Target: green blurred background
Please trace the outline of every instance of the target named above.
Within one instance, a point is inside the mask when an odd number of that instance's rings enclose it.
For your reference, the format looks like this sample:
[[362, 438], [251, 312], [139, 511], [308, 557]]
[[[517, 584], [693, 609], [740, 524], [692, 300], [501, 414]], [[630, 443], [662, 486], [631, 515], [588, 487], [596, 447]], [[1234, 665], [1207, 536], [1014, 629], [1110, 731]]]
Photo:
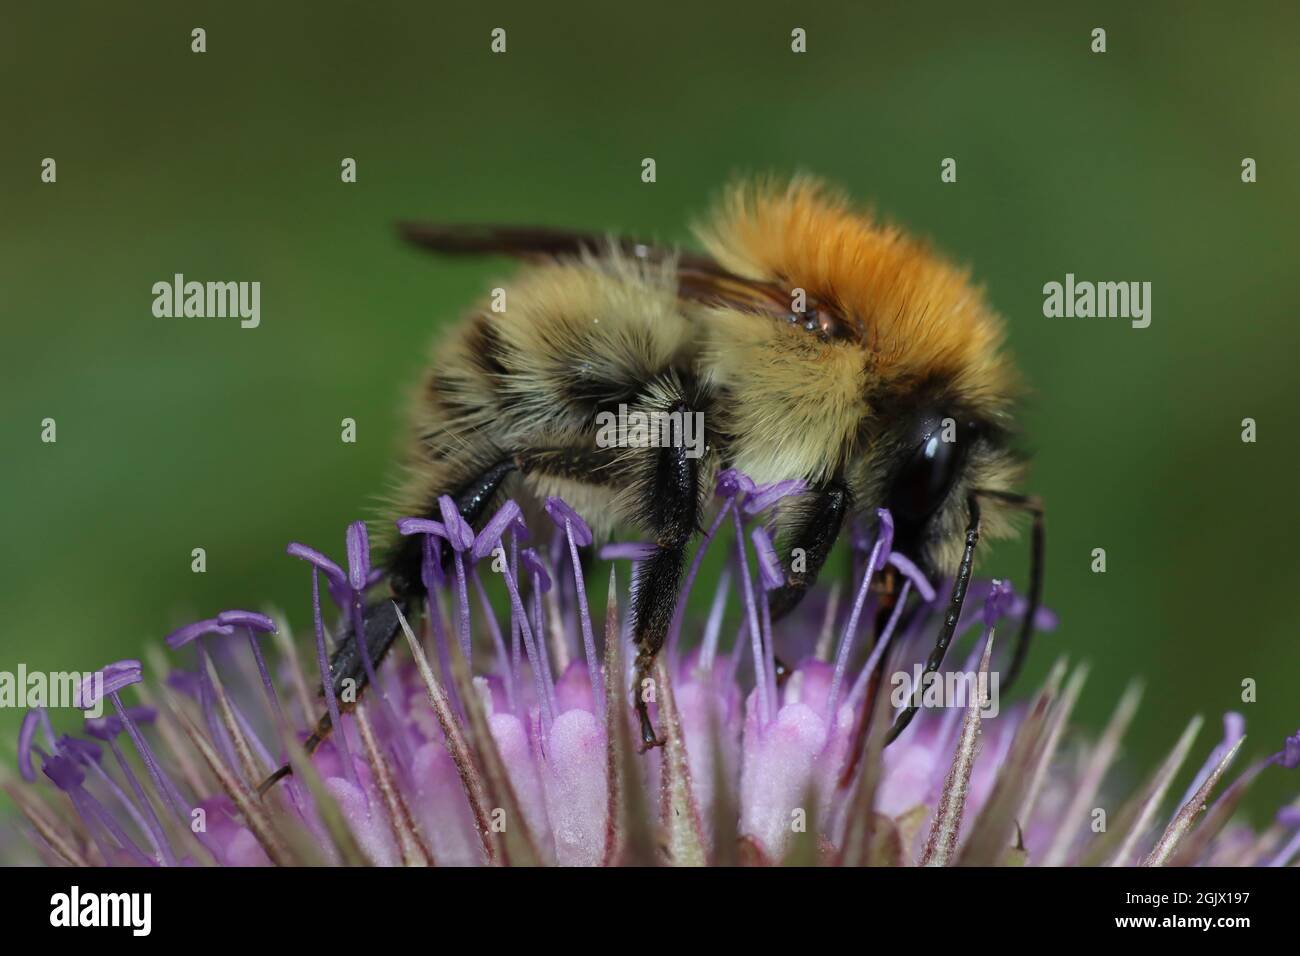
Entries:
[[[1033, 679], [1060, 650], [1093, 664], [1079, 720], [1098, 728], [1129, 678], [1142, 675], [1148, 690], [1127, 751], [1134, 768], [1154, 762], [1193, 712], [1208, 716], [1194, 763], [1211, 748], [1224, 709], [1246, 712], [1252, 754], [1272, 752], [1300, 723], [1294, 585], [1300, 565], [1295, 539], [1297, 288], [1297, 10], [1187, 3], [1055, 5], [779, 3], [758, 0], [738, 5], [493, 4], [490, 13], [419, 4], [10, 4], [0, 36], [0, 250], [3, 635], [0, 668], [86, 669], [141, 652], [179, 623], [231, 606], [280, 605], [302, 627], [309, 619], [305, 570], [282, 550], [295, 539], [341, 554], [344, 523], [372, 513], [401, 425], [400, 406], [436, 331], [466, 308], [503, 264], [435, 262], [397, 244], [395, 219], [506, 220], [613, 228], [675, 241], [721, 183], [740, 171], [807, 169], [837, 182], [971, 266], [1010, 325], [1010, 343], [1035, 391], [1025, 422], [1038, 454], [1031, 486], [1049, 501], [1048, 599], [1063, 623], [1032, 658]], [[1081, 279], [1152, 281], [1153, 325], [1139, 332], [1120, 320], [1044, 319], [1041, 287], [1070, 271]], [[261, 280], [263, 323], [153, 317], [151, 285], [178, 272], [195, 279]], [[1259, 822], [1296, 790], [1297, 778], [1276, 770], [1262, 778], [1248, 806]], [[1024, 580], [1025, 547], [1006, 544], [985, 567]], [[0, 712], [0, 759], [10, 761], [18, 712]], [[508, 54], [489, 54], [489, 30], [508, 29]], [[940, 184], [941, 158], [958, 159], [958, 183]], [[341, 418], [360, 423], [356, 445], [339, 442]], [[1108, 574], [1089, 572], [1092, 548], [1107, 548]], [[1241, 184], [1242, 157], [1258, 160], [1259, 183]], [[359, 182], [340, 183], [341, 158], [358, 160]], [[208, 573], [190, 573], [190, 550], [207, 548]], [[207, 29], [208, 53], [190, 53], [190, 29]], [[1108, 53], [1089, 52], [1094, 26], [1108, 29]], [[40, 161], [57, 159], [58, 184], [39, 182]], [[1240, 681], [1258, 680], [1258, 703], [1240, 704]], [[794, 26], [808, 30], [808, 54], [789, 51]], [[41, 444], [40, 421], [57, 419], [58, 444]], [[658, 183], [639, 181], [644, 156], [657, 159]], [[1242, 444], [1240, 421], [1257, 419], [1259, 442]]]

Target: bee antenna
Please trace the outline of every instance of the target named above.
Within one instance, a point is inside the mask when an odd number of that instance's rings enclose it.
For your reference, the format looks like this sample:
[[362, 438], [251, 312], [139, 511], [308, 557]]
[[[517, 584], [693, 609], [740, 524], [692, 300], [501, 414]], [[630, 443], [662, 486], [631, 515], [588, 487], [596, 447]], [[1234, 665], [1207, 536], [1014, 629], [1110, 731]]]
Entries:
[[[958, 623], [972, 574], [974, 551], [980, 537], [980, 510], [975, 494], [968, 498], [969, 521], [963, 555], [955, 578], [947, 611], [937, 635], [935, 644], [926, 661], [922, 677], [935, 672], [941, 665]], [[919, 708], [923, 682], [918, 681], [911, 702], [898, 716], [886, 736], [885, 745], [892, 743], [913, 720]]]

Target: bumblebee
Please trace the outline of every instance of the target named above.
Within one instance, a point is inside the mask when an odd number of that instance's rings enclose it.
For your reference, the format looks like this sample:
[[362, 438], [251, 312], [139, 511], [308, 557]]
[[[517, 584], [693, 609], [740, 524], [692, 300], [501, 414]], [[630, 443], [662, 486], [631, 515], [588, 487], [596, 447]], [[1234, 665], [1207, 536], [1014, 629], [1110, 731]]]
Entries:
[[[1042, 586], [1043, 524], [1039, 500], [1019, 493], [1026, 458], [1013, 447], [1017, 378], [1003, 348], [1003, 324], [963, 272], [898, 229], [879, 223], [821, 182], [803, 176], [789, 181], [746, 181], [732, 188], [694, 232], [705, 252], [681, 251], [631, 239], [545, 228], [405, 224], [403, 237], [423, 249], [449, 256], [491, 255], [518, 258], [525, 266], [440, 342], [414, 397], [403, 480], [391, 516], [439, 516], [438, 497], [449, 494], [476, 530], [507, 495], [525, 503], [563, 495], [602, 537], [618, 526], [638, 529], [655, 547], [639, 567], [632, 603], [636, 685], [645, 677], [666, 637], [689, 545], [705, 518], [719, 470], [735, 467], [759, 483], [801, 478], [807, 489], [777, 516], [777, 551], [804, 557], [770, 596], [773, 620], [790, 612], [813, 584], [842, 528], [854, 517], [875, 523], [878, 508], [889, 508], [895, 524], [894, 546], [930, 576], [954, 576], [952, 594], [925, 672], [938, 670], [957, 624], [979, 539], [1010, 536], [1016, 510], [1034, 515], [1029, 603], [1004, 687], [1024, 661]], [[422, 541], [392, 538], [386, 564], [392, 597], [369, 608], [363, 638], [373, 661], [381, 660], [399, 631], [396, 607], [413, 614], [421, 601]], [[703, 414], [704, 454], [681, 447], [601, 447], [598, 417], [622, 407], [647, 414]], [[357, 635], [348, 635], [330, 663], [333, 682], [366, 682]], [[660, 744], [639, 694], [636, 704], [643, 746]], [[913, 718], [915, 703], [897, 715], [890, 740]], [[326, 716], [308, 749], [329, 730]]]

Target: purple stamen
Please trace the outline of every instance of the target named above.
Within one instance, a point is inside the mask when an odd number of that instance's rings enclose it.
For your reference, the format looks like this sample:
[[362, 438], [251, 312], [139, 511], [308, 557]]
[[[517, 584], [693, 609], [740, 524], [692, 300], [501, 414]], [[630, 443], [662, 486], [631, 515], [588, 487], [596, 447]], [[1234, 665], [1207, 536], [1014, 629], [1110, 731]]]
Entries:
[[716, 495], [728, 500], [752, 493], [756, 490], [756, 486], [752, 479], [735, 468], [722, 471], [718, 477], [715, 490]]
[[142, 668], [139, 660], [127, 659], [108, 665], [86, 678], [81, 684], [79, 693], [80, 709], [86, 710], [93, 709], [100, 701], [126, 687], [142, 681]]
[[987, 632], [995, 627], [998, 621], [1005, 616], [1011, 605], [1013, 596], [1010, 584], [1001, 580], [993, 580], [983, 606], [983, 619], [985, 626], [985, 635], [981, 643], [987, 640], [988, 636]]
[[329, 592], [336, 605], [341, 609], [347, 607], [350, 588], [347, 574], [334, 562], [322, 553], [301, 543], [293, 542], [287, 546], [286, 551], [289, 555], [306, 561], [326, 575]]
[[[122, 848], [140, 865], [150, 865], [157, 862], [144, 854], [117, 821], [97, 799], [81, 785], [84, 778], [84, 773], [72, 785], [81, 800], [79, 805], [72, 789], [68, 791], [80, 811], [88, 811], [101, 821]], [[56, 749], [59, 757], [69, 759], [81, 767], [93, 768], [109, 783], [110, 789], [125, 797], [98, 764], [101, 754], [100, 747], [88, 741], [82, 741], [65, 734], [60, 738]], [[137, 822], [142, 822], [128, 801], [124, 801]], [[141, 826], [142, 832], [149, 833], [147, 827]], [[65, 773], [65, 779], [72, 779]], [[112, 859], [105, 861], [112, 865]]]
[[348, 582], [353, 591], [364, 594], [369, 578], [370, 566], [368, 532], [366, 524], [360, 520], [349, 525], [345, 536], [348, 568]]
[[398, 518], [395, 522], [400, 534], [407, 536], [418, 534], [435, 535], [443, 538], [447, 537], [445, 526], [440, 522], [435, 520], [413, 517]]
[[365, 675], [378, 700], [378, 709], [384, 724], [390, 731], [395, 753], [402, 767], [410, 767], [411, 757], [409, 744], [390, 702], [390, 696], [375, 667], [365, 634], [365, 606], [364, 587], [369, 577], [370, 563], [368, 532], [365, 523], [360, 521], [349, 524], [346, 534], [346, 544], [348, 568], [348, 597], [347, 606]]
[[472, 664], [472, 653], [470, 629], [470, 612], [464, 563], [460, 551], [455, 551], [454, 556], [454, 563], [456, 575], [458, 611], [458, 636], [463, 656], [468, 667]]
[[31, 758], [33, 747], [33, 740], [36, 730], [40, 723], [41, 708], [31, 708], [24, 715], [20, 728], [17, 747], [19, 769], [22, 779], [30, 783], [36, 780], [35, 771]]
[[757, 525], [750, 534], [755, 549], [760, 576], [760, 582], [766, 591], [780, 587], [785, 583], [784, 574], [774, 545], [766, 529]]
[[453, 499], [447, 495], [442, 495], [438, 501], [441, 514], [446, 533], [446, 538], [453, 549], [458, 552], [467, 551], [473, 547], [475, 536], [472, 529], [462, 516]]
[[525, 570], [529, 572], [533, 577], [537, 593], [543, 593], [548, 592], [552, 589], [553, 583], [545, 564], [535, 550], [531, 548], [526, 548], [520, 552], [520, 559]]
[[487, 523], [473, 542], [471, 553], [475, 561], [481, 561], [490, 555], [496, 548], [507, 530], [513, 530], [516, 535], [526, 534], [526, 527], [523, 521], [520, 507], [512, 500], [507, 500]]
[[760, 584], [762, 588], [760, 608], [765, 653], [764, 658], [764, 680], [768, 683], [769, 699], [778, 703], [775, 670], [774, 638], [771, 625], [769, 591], [782, 586], [786, 582], [777, 554], [767, 530], [760, 525], [751, 532], [751, 539], [754, 545], [759, 569]]
[[[544, 662], [540, 668], [538, 663], [545, 660], [539, 654], [532, 630], [528, 624], [513, 572], [508, 567], [503, 574], [511, 604], [513, 616], [519, 620], [527, 653], [531, 662], [536, 690], [543, 716], [544, 726], [549, 730], [554, 717], [551, 696], [544, 685], [549, 683], [549, 676], [544, 676]], [[524, 565], [528, 567], [530, 550], [524, 550]], [[538, 582], [538, 576], [534, 571], [535, 587]]]
[[568, 570], [569, 559], [568, 540], [563, 526], [553, 528], [550, 556], [554, 587], [553, 595], [561, 626], [552, 633], [556, 643], [557, 671], [564, 673], [573, 659], [584, 652], [577, 617], [577, 600], [573, 575]]
[[705, 533], [689, 568], [677, 600], [669, 627], [667, 642], [671, 652], [676, 653], [686, 609], [690, 594], [708, 548], [730, 509], [735, 505], [729, 500], [719, 510], [712, 523]]
[[[884, 566], [883, 558], [890, 553], [893, 536], [893, 520], [887, 509], [878, 509], [879, 532], [870, 553], [855, 602], [841, 638], [827, 702], [827, 719], [833, 723], [842, 683], [863, 610], [874, 574]], [[878, 641], [877, 647], [884, 643]]]
[[450, 496], [444, 495], [439, 498], [439, 507], [443, 518], [441, 532], [431, 530], [430, 533], [439, 534], [452, 548], [456, 575], [458, 622], [458, 640], [467, 666], [472, 665], [472, 652], [470, 630], [468, 590], [462, 553], [473, 547], [475, 538], [472, 530], [460, 515], [457, 507]]
[[846, 700], [855, 707], [865, 690], [870, 677], [874, 672], [889, 645], [894, 631], [900, 618], [907, 599], [913, 586], [912, 578], [905, 578], [896, 603], [887, 622], [854, 683]]
[[[183, 799], [175, 785], [165, 773], [160, 763], [122, 701], [118, 692], [114, 691], [111, 696], [114, 707], [143, 762], [158, 793], [171, 802], [172, 808], [183, 825], [188, 825], [190, 808]], [[174, 865], [175, 859], [158, 823], [158, 829], [154, 836], [168, 865]], [[151, 817], [154, 812], [151, 804], [145, 799], [144, 804]], [[143, 799], [142, 789], [136, 799]]]
[[[532, 575], [534, 604], [532, 621], [533, 633], [536, 637], [536, 648], [526, 645], [525, 649], [535, 670], [540, 664], [546, 702], [548, 700], [552, 714], [558, 708], [554, 690], [555, 686], [545, 639], [545, 622], [543, 608], [542, 595], [552, 589], [552, 583], [543, 561], [536, 551], [530, 548], [522, 551], [520, 556], [522, 565]], [[527, 632], [523, 630], [521, 620], [521, 633], [527, 639]]]
[[[511, 630], [509, 648], [509, 658], [510, 675], [512, 683], [515, 688], [522, 688], [522, 672], [523, 644], [519, 621], [512, 607], [510, 614]], [[516, 709], [516, 714], [520, 713], [518, 700], [514, 705]], [[512, 573], [518, 573], [513, 568]]]
[[472, 577], [497, 655], [504, 682], [508, 704], [512, 712], [517, 712], [517, 703], [516, 690], [509, 656], [499, 624], [476, 566], [472, 572]]
[[583, 644], [595, 710], [599, 715], [605, 712], [603, 681], [601, 677], [600, 662], [596, 655], [594, 636], [578, 550], [579, 545], [585, 547], [592, 544], [593, 536], [589, 526], [563, 499], [556, 497], [547, 497], [544, 508], [558, 527], [562, 527], [568, 543], [578, 605]]
[[59, 739], [57, 743], [58, 752], [75, 760], [81, 765], [89, 767], [96, 764], [102, 757], [102, 749], [96, 744], [87, 740], [81, 740], [70, 735], [64, 734]]
[[123, 807], [141, 833], [146, 834], [149, 838], [154, 852], [161, 860], [162, 856], [162, 846], [147, 819], [140, 813], [135, 804], [99, 762], [92, 762], [89, 767]]
[[711, 673], [716, 657], [722, 622], [730, 586], [732, 572], [730, 567], [724, 567], [720, 575], [707, 620], [699, 656], [699, 666], [707, 673]]
[[[86, 732], [97, 739], [106, 741], [111, 740], [117, 736], [125, 729], [121, 719], [114, 715], [110, 714], [100, 718], [88, 718], [84, 720], [84, 728]], [[157, 720], [158, 714], [156, 708], [140, 705], [127, 708], [128, 715], [134, 720], [140, 723], [152, 723]]]
[[[422, 560], [421, 573], [422, 583], [426, 589], [441, 588], [445, 583], [446, 579], [441, 566], [439, 550], [436, 546], [436, 536], [426, 532], [422, 547]], [[402, 531], [403, 534], [414, 533]]]
[[217, 616], [216, 620], [219, 625], [233, 627], [244, 627], [254, 631], [266, 633], [276, 633], [276, 627], [271, 618], [263, 614], [243, 610], [233, 609], [220, 612]]
[[438, 594], [446, 579], [441, 568], [439, 552], [436, 542], [439, 537], [445, 537], [445, 528], [441, 523], [425, 519], [408, 518], [397, 521], [398, 531], [404, 535], [423, 534], [421, 579], [426, 591], [428, 615], [434, 640], [437, 660], [451, 706], [456, 713], [463, 716], [464, 712], [455, 683], [452, 679], [448, 639], [443, 624], [441, 605]]
[[763, 677], [768, 689], [768, 699], [774, 711], [780, 708], [780, 698], [776, 684], [774, 642], [771, 623], [770, 602], [767, 589], [763, 589], [759, 595], [760, 625], [762, 629], [764, 651], [764, 670]]
[[1295, 769], [1300, 766], [1300, 731], [1293, 735], [1285, 738], [1283, 748], [1270, 759], [1275, 763], [1287, 769]]
[[803, 493], [807, 486], [801, 479], [794, 479], [775, 482], [753, 488], [746, 496], [743, 507], [747, 516], [753, 517], [770, 508], [786, 497]]
[[198, 621], [180, 628], [168, 635], [165, 640], [169, 647], [175, 650], [187, 645], [200, 637], [208, 634], [227, 635], [233, 633], [233, 627], [221, 625], [216, 618], [212, 618]]
[[147, 742], [137, 728], [130, 714], [121, 702], [119, 692], [126, 687], [143, 680], [140, 661], [128, 659], [110, 664], [86, 679], [81, 686], [80, 693], [84, 709], [91, 709], [105, 696], [110, 697], [118, 714], [148, 770], [158, 792], [172, 802], [173, 808], [184, 822], [189, 811], [175, 786], [162, 769]]
[[916, 589], [918, 594], [925, 603], [930, 603], [935, 599], [936, 593], [935, 589], [916, 565], [904, 555], [896, 551], [892, 551], [887, 562], [893, 565], [904, 577], [912, 582]]
[[760, 725], [764, 727], [774, 718], [773, 701], [769, 699], [769, 690], [765, 672], [764, 651], [756, 601], [749, 566], [739, 509], [733, 508], [732, 513], [742, 581], [742, 589], [749, 630], [759, 712], [761, 716]]
[[[511, 673], [517, 691], [522, 689], [522, 637], [518, 619], [512, 606], [510, 611], [511, 631], [510, 653], [511, 657]], [[517, 581], [519, 577], [519, 555], [518, 538], [512, 535], [509, 569]]]
[[[144, 809], [145, 817], [141, 819], [124, 793], [113, 784], [121, 799], [149, 835], [155, 848], [168, 862], [172, 862], [170, 845], [155, 809], [117, 742], [116, 738], [127, 726], [121, 717], [111, 715], [97, 720], [86, 720], [85, 726], [88, 733], [107, 743], [137, 803]], [[153, 708], [128, 708], [127, 715], [152, 723], [157, 715]], [[112, 782], [105, 771], [101, 770], [105, 778]]]
[[579, 546], [586, 547], [593, 543], [593, 535], [588, 525], [567, 502], [558, 497], [551, 496], [545, 499], [545, 509], [558, 529], [564, 532], [567, 538], [574, 540]]
[[[888, 509], [882, 508], [877, 510], [879, 542], [883, 544], [882, 555], [887, 555], [891, 553], [894, 535], [894, 523], [891, 514]], [[883, 567], [883, 563], [876, 567], [878, 571]]]
[[230, 610], [221, 612], [217, 618], [219, 624], [230, 626], [241, 626], [246, 629], [249, 643], [270, 709], [277, 726], [282, 732], [288, 730], [290, 726], [285, 718], [263, 654], [257, 639], [257, 633], [275, 633], [276, 629], [273, 621], [265, 615], [246, 611]]
[[211, 739], [231, 768], [236, 766], [234, 751], [220, 724], [214, 705], [215, 695], [207, 668], [208, 657], [203, 637], [210, 634], [225, 636], [233, 633], [234, 627], [220, 623], [218, 618], [209, 618], [179, 628], [166, 638], [166, 643], [173, 649], [178, 649], [191, 643], [195, 646], [199, 664], [197, 675], [200, 707]]
[[604, 692], [600, 662], [595, 649], [594, 636], [581, 565], [578, 556], [576, 542], [570, 525], [566, 520], [566, 533], [568, 537], [575, 585], [578, 601], [583, 642], [589, 677], [592, 688], [594, 708], [597, 713], [603, 715], [605, 711]]
[[97, 822], [98, 816], [87, 802], [88, 795], [82, 786], [84, 774], [74, 761], [70, 758], [54, 755], [42, 760], [42, 771], [57, 787], [68, 795], [73, 804], [75, 811], [82, 820], [86, 830], [97, 847], [106, 865], [113, 865], [113, 855], [103, 839]]
[[[511, 711], [517, 712], [519, 703], [517, 693], [520, 677], [518, 622], [513, 603], [511, 609], [511, 648], [508, 652], [500, 628], [476, 568], [473, 575], [479, 597], [499, 659]], [[511, 573], [517, 577], [517, 538], [527, 534], [521, 510], [516, 502], [508, 500], [498, 510], [475, 539], [471, 551], [474, 561], [483, 561], [500, 547], [504, 556], [501, 540], [507, 530], [513, 531], [512, 542]]]

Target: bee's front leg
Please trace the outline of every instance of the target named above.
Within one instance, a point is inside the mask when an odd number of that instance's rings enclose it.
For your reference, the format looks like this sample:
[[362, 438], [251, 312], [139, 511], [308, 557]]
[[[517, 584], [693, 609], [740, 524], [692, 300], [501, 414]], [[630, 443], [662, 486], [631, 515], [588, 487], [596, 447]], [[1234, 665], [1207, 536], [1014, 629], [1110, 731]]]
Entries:
[[[849, 504], [849, 493], [842, 481], [836, 479], [815, 487], [795, 503], [796, 512], [792, 522], [793, 527], [787, 538], [786, 579], [786, 583], [769, 594], [771, 618], [776, 622], [789, 613], [800, 603], [810, 586], [816, 582], [819, 573], [840, 532]], [[798, 563], [794, 559], [796, 554], [803, 558]]]

